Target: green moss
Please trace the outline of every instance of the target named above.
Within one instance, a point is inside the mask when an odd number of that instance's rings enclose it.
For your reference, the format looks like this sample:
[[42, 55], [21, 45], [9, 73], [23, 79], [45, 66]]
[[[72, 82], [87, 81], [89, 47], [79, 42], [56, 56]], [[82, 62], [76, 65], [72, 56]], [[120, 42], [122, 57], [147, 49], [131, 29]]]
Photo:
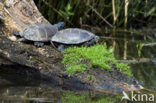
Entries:
[[69, 75], [71, 75], [77, 72], [84, 72], [86, 69], [86, 65], [85, 64], [81, 64], [79, 65], [74, 65], [67, 68], [66, 71]]
[[119, 70], [120, 68], [120, 72], [121, 71], [125, 74], [129, 76], [133, 76], [132, 75], [130, 68], [127, 64], [121, 63], [117, 63], [116, 66]]
[[114, 63], [118, 69], [119, 69], [129, 76], [131, 75], [130, 69], [128, 65], [122, 63], [118, 63], [113, 54], [113, 48], [111, 47], [107, 48], [106, 44], [102, 45], [96, 44], [98, 45], [96, 45], [89, 47], [70, 47], [65, 50], [63, 54], [64, 54], [64, 57], [62, 62], [63, 64], [66, 68], [66, 70], [69, 75], [73, 74], [77, 72], [83, 72], [88, 69], [90, 69], [96, 67], [102, 68], [105, 69], [110, 70], [114, 69], [113, 68]]

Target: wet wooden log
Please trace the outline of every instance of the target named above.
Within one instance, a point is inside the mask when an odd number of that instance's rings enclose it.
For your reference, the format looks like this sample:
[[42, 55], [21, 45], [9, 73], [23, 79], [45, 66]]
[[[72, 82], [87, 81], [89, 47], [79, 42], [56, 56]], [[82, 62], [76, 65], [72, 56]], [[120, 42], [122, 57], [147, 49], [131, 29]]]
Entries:
[[5, 58], [1, 57], [0, 57], [0, 66], [5, 65], [9, 65], [14, 64]]
[[[19, 70], [23, 72], [18, 72], [18, 69], [13, 69], [13, 71], [15, 72], [10, 72], [16, 74], [16, 76], [11, 77], [11, 80], [7, 78], [8, 80], [13, 82], [13, 85], [16, 81], [12, 78], [19, 77], [20, 84], [22, 84], [24, 80], [21, 81], [19, 75], [17, 75], [21, 73], [24, 74], [29, 74], [24, 76], [27, 78], [28, 76], [32, 81], [25, 82], [30, 84], [32, 83], [36, 80], [36, 84], [40, 85], [44, 83], [49, 85], [61, 86], [62, 87], [67, 89], [86, 90], [92, 90], [104, 93], [115, 93], [120, 92], [124, 90], [125, 91], [138, 90], [143, 89], [140, 82], [133, 78], [128, 77], [123, 74], [120, 72], [115, 70], [113, 71], [109, 71], [102, 69], [99, 68], [95, 69], [95, 68], [88, 71], [82, 74], [76, 75], [70, 77], [69, 78], [65, 72], [65, 68], [62, 66], [61, 62], [62, 58], [62, 54], [54, 49], [50, 46], [48, 44], [41, 48], [38, 48], [31, 44], [27, 44], [14, 42], [9, 40], [6, 36], [0, 36], [0, 57], [4, 58], [9, 61], [13, 63], [15, 65], [11, 65], [9, 66], [12, 67], [17, 67], [15, 66], [16, 64], [18, 68], [23, 68], [23, 70], [21, 69]], [[2, 74], [5, 74], [2, 72], [9, 73], [5, 71], [4, 70], [5, 66], [1, 66], [0, 69]], [[90, 76], [92, 76], [92, 80], [87, 79]], [[38, 84], [37, 80], [44, 80], [40, 82]], [[12, 69], [8, 69], [6, 70], [11, 71]], [[32, 76], [32, 75], [36, 75], [37, 76]]]
[[[142, 89], [141, 83], [135, 79], [134, 78], [130, 78], [118, 71], [110, 71], [112, 72], [102, 69], [96, 69], [90, 70], [82, 74], [77, 75], [69, 77], [67, 75], [65, 72], [65, 69], [61, 63], [61, 62], [63, 55], [48, 44], [42, 47], [43, 48], [38, 48], [31, 44], [20, 43], [15, 40], [10, 40], [10, 36], [12, 36], [12, 30], [17, 29], [15, 30], [20, 30], [24, 28], [33, 23], [46, 21], [46, 20], [41, 14], [38, 10], [33, 0], [3, 0], [5, 1], [0, 1], [0, 7], [1, 15], [3, 15], [4, 23], [5, 27], [2, 27], [2, 32], [0, 35], [0, 57], [2, 61], [5, 60], [10, 62], [12, 64], [6, 64], [0, 67], [1, 72], [7, 73], [4, 68], [6, 66], [26, 68], [19, 72], [18, 71], [18, 70], [22, 70], [17, 68], [17, 74], [16, 72], [16, 68], [12, 70], [14, 71], [16, 75], [11, 78], [12, 79], [7, 78], [1, 74], [0, 76], [7, 79], [10, 82], [16, 83], [15, 82], [14, 78], [16, 77], [18, 73], [23, 73], [23, 74], [27, 73], [32, 75], [24, 75], [33, 79], [33, 83], [36, 79], [42, 79], [43, 81], [41, 82], [52, 85], [53, 84], [69, 89], [75, 89], [82, 90], [86, 89], [107, 93], [114, 93], [117, 91], [123, 91], [138, 90]], [[88, 76], [92, 76], [94, 80], [88, 80]], [[21, 84], [24, 83], [22, 79]], [[30, 81], [26, 82], [30, 84]], [[40, 85], [40, 82], [36, 84]], [[38, 75], [36, 76], [31, 76], [33, 75]], [[10, 71], [10, 69], [7, 70]]]

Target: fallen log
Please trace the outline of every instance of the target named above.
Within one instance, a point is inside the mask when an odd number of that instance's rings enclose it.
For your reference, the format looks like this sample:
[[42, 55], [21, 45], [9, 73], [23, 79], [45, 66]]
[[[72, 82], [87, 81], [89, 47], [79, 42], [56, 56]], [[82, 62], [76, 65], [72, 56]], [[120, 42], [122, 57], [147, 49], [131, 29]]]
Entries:
[[[121, 91], [125, 91], [138, 90], [143, 88], [140, 82], [133, 78], [128, 77], [116, 70], [112, 71], [108, 71], [103, 69], [99, 69], [99, 68], [90, 70], [85, 73], [70, 77], [69, 78], [65, 72], [65, 68], [62, 66], [61, 62], [62, 58], [62, 54], [54, 49], [50, 46], [48, 44], [41, 48], [38, 48], [30, 44], [19, 43], [10, 41], [7, 37], [3, 36], [0, 36], [0, 57], [2, 57], [10, 61], [14, 64], [17, 64], [22, 67], [25, 66], [30, 69], [24, 69], [22, 70], [27, 72], [29, 75], [29, 71], [31, 75], [30, 68], [32, 72], [33, 71], [39, 71], [35, 73], [38, 73], [39, 77], [48, 78], [48, 80], [46, 79], [44, 80], [49, 81], [45, 84], [54, 84], [68, 89], [85, 90], [93, 90], [101, 92], [108, 93], [106, 92], [115, 93]], [[91, 80], [88, 79], [88, 76], [92, 76], [93, 79]], [[42, 78], [38, 78], [39, 80]], [[16, 70], [15, 68], [14, 71]]]
[[43, 21], [47, 22], [47, 21], [41, 14], [38, 10], [33, 0], [3, 0], [5, 1], [1, 1], [1, 5], [0, 9], [4, 18], [5, 26], [6, 24], [7, 28], [13, 29], [20, 30], [24, 28], [33, 23], [39, 22], [43, 22]]

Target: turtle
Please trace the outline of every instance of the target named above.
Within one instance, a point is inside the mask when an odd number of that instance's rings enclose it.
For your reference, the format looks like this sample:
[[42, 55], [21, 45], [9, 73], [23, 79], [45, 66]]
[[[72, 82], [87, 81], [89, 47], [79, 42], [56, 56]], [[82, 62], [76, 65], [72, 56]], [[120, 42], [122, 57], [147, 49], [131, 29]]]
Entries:
[[14, 30], [13, 33], [14, 34], [17, 36], [23, 37], [17, 40], [18, 41], [20, 42], [33, 41], [35, 46], [40, 47], [44, 45], [44, 42], [50, 42], [52, 36], [54, 36], [58, 31], [64, 27], [64, 22], [60, 22], [56, 24], [53, 25], [49, 23], [43, 22], [39, 23], [36, 23], [32, 24], [20, 31], [18, 31]]
[[68, 29], [64, 29], [57, 32], [51, 39], [51, 44], [55, 47], [54, 43], [57, 43], [58, 45], [58, 51], [62, 51], [60, 52], [64, 51], [65, 47], [65, 45], [71, 45], [86, 44], [84, 45], [89, 46], [95, 43], [96, 43], [99, 38], [99, 36], [97, 36], [94, 34], [86, 30], [78, 28], [66, 28]]

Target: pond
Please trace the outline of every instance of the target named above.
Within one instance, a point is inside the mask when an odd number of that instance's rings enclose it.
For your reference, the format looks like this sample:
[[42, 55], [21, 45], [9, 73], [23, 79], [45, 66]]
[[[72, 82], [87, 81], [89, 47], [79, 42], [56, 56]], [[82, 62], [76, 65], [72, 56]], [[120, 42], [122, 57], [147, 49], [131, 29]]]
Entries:
[[[43, 80], [37, 80], [32, 83], [29, 84], [29, 78], [25, 78], [25, 76], [20, 75], [19, 77], [15, 76], [11, 76], [13, 75], [17, 75], [17, 74], [13, 72], [9, 73], [6, 69], [14, 67], [5, 67], [0, 70], [0, 77], [1, 81], [0, 83], [3, 83], [3, 77], [7, 78], [10, 80], [17, 82], [15, 86], [15, 84], [1, 85], [0, 90], [0, 103], [120, 103], [123, 95], [121, 93], [120, 95], [100, 94], [89, 91], [73, 91], [67, 90], [64, 88], [60, 88], [47, 85], [49, 84], [39, 83]], [[106, 36], [102, 35], [101, 33], [101, 38], [99, 42], [101, 44], [105, 43], [109, 46], [112, 46], [114, 49], [114, 54], [116, 58], [122, 62], [128, 63], [131, 67], [132, 72], [135, 78], [136, 78], [143, 83], [146, 89], [141, 92], [146, 93], [152, 93], [156, 94], [156, 62], [156, 46], [154, 43], [156, 40], [152, 39], [153, 37], [146, 35], [142, 35], [142, 36], [129, 33], [123, 33], [119, 32], [114, 34], [110, 33]], [[125, 100], [121, 101], [124, 103], [132, 103]], [[13, 77], [18, 77], [16, 78], [11, 78]], [[25, 73], [22, 74], [25, 75]]]

